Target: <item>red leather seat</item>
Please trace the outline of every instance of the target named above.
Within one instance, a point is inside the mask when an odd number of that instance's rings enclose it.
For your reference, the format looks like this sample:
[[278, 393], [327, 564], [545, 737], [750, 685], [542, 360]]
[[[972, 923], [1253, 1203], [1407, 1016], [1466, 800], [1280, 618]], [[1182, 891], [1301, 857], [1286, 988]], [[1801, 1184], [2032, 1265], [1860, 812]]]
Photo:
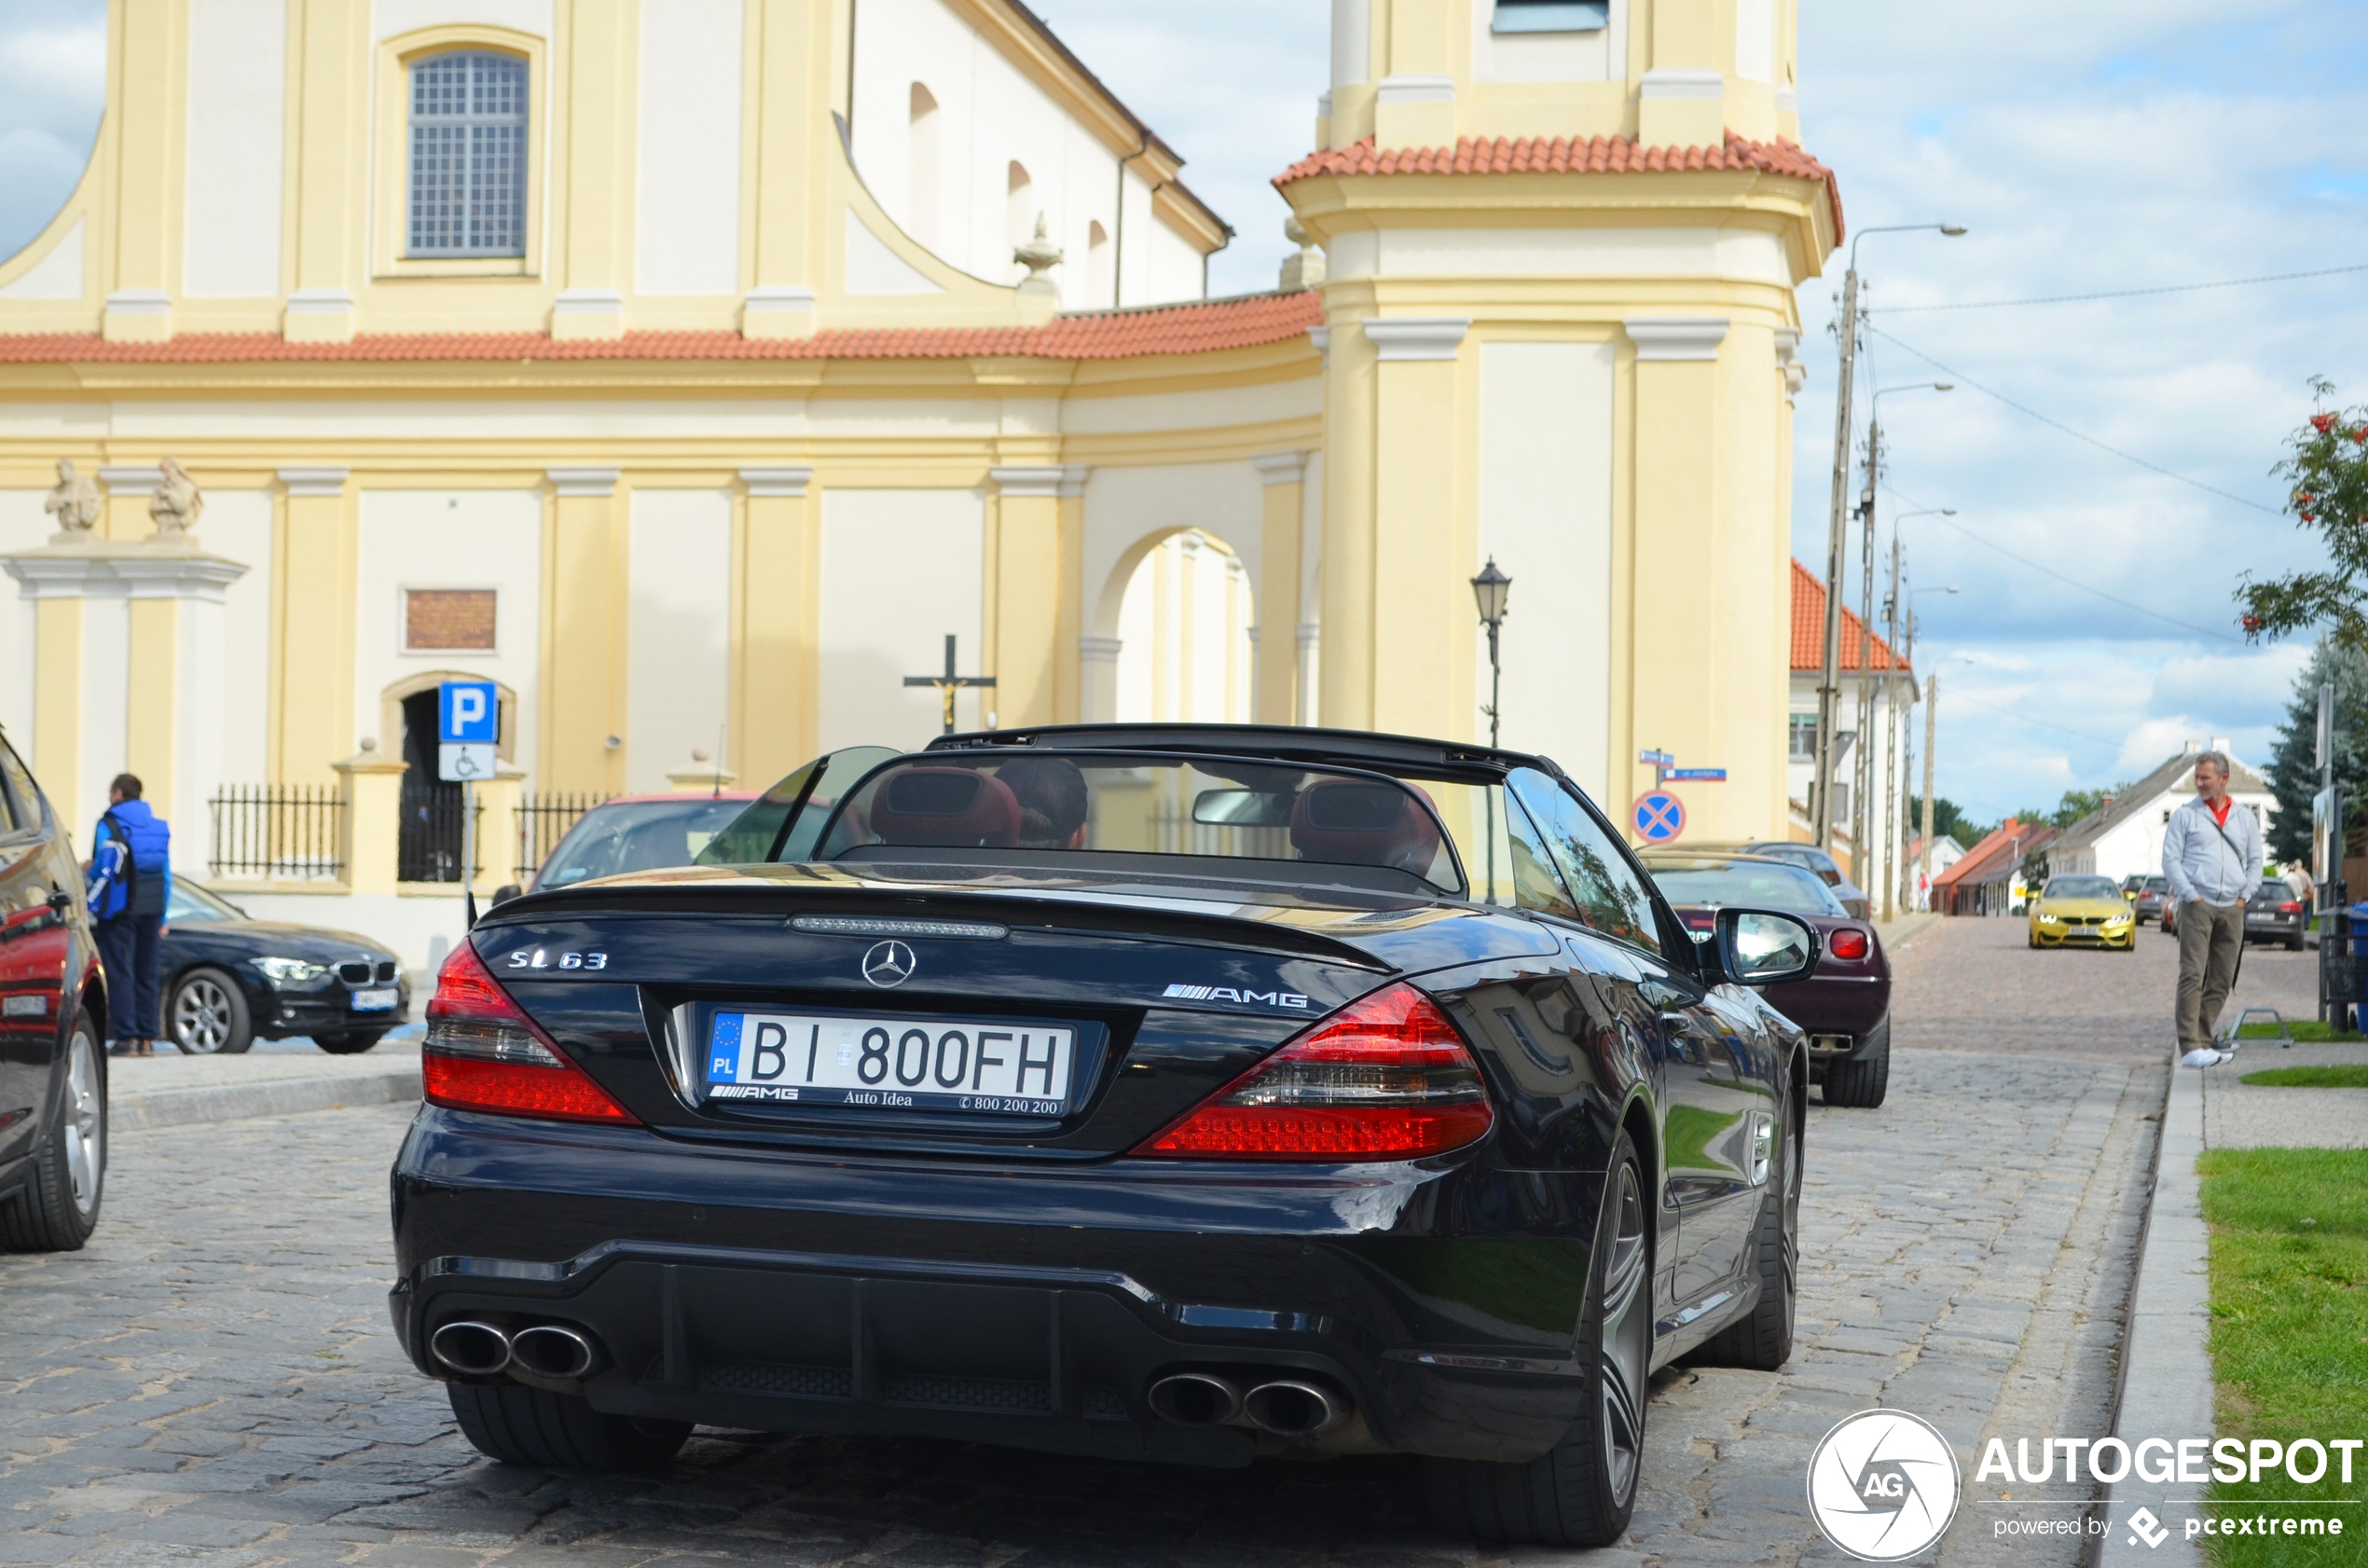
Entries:
[[892, 775], [872, 800], [869, 816], [871, 829], [880, 842], [890, 846], [1009, 847], [1016, 842], [1023, 818], [1018, 800], [1007, 785], [982, 771], [965, 767], [915, 767]]

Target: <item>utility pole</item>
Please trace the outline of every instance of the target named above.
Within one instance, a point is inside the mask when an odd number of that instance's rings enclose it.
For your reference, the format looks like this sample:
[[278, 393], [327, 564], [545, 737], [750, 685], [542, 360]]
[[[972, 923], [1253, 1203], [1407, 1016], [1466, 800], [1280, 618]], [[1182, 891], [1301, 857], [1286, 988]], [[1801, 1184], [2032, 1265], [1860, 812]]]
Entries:
[[1901, 614], [1901, 571], [1900, 546], [1896, 518], [1891, 547], [1891, 588], [1884, 612], [1887, 643], [1893, 652], [1883, 678], [1885, 718], [1883, 856], [1882, 860], [1884, 919], [1896, 918], [1896, 895], [1902, 879], [1899, 831], [1903, 780], [1899, 751], [1901, 736], [1897, 698]]
[[1852, 265], [1846, 272], [1842, 293], [1834, 467], [1831, 490], [1822, 670], [1819, 695], [1816, 767], [1810, 806], [1815, 845], [1830, 852], [1834, 813], [1832, 798], [1839, 699], [1838, 681], [1841, 603], [1845, 566], [1852, 422], [1855, 341], [1858, 323], [1858, 275], [1854, 268], [1854, 241]]
[[1876, 555], [1874, 541], [1877, 483], [1879, 468], [1879, 406], [1871, 413], [1864, 485], [1860, 497], [1862, 598], [1857, 644], [1858, 698], [1852, 818], [1853, 880], [1872, 897], [1872, 838], [1875, 817], [1870, 799], [1876, 777], [1873, 716], [1875, 684], [1872, 657]]
[[1937, 678], [1935, 673], [1927, 677], [1925, 697], [1926, 716], [1921, 829], [1922, 846], [1919, 878], [1926, 889], [1931, 887], [1932, 844], [1934, 832], [1934, 804]]

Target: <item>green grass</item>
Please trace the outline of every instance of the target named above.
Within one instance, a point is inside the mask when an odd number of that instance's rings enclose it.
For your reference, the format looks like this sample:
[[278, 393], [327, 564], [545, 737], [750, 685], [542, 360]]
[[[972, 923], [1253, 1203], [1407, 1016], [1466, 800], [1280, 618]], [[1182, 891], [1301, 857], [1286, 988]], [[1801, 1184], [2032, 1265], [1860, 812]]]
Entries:
[[1709, 1142], [1726, 1133], [1742, 1120], [1742, 1112], [1722, 1113], [1693, 1106], [1675, 1105], [1669, 1107], [1665, 1121], [1666, 1160], [1671, 1170], [1721, 1170], [1728, 1168], [1708, 1153]]
[[[2288, 1032], [2297, 1042], [2358, 1042], [2368, 1038], [2361, 1034], [2339, 1031], [2326, 1022], [2316, 1020], [2293, 1020], [2287, 1024]], [[2251, 1022], [2239, 1027], [2237, 1037], [2247, 1039], [2279, 1038], [2277, 1025]]]
[[2325, 1088], [2349, 1089], [2368, 1088], [2368, 1064], [2337, 1064], [2278, 1068], [2244, 1075], [2240, 1081], [2247, 1085], [2268, 1087]]
[[[2212, 1324], [2210, 1346], [2218, 1385], [2217, 1437], [2327, 1439], [2368, 1436], [2368, 1150], [2255, 1149], [2210, 1151], [2201, 1161], [2203, 1210], [2212, 1228], [2210, 1270]], [[2344, 1520], [2345, 1533], [2337, 1537], [2213, 1537], [2216, 1568], [2368, 1568], [2368, 1506], [2323, 1510]], [[2223, 1514], [2248, 1512], [2244, 1505], [2294, 1498], [2368, 1504], [2368, 1470], [2356, 1452], [2352, 1484], [2343, 1485], [2335, 1464], [2315, 1486], [2297, 1485], [2280, 1471], [2265, 1475], [2261, 1482], [2214, 1483]]]

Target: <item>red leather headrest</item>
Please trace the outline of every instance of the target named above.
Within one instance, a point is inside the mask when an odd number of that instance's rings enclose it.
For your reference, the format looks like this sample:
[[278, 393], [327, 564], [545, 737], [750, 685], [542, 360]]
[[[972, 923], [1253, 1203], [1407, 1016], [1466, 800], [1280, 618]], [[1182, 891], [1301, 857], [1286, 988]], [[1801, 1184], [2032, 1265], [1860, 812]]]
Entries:
[[1339, 778], [1318, 780], [1301, 791], [1294, 805], [1290, 832], [1292, 846], [1302, 860], [1318, 862], [1386, 866], [1426, 876], [1439, 847], [1439, 832], [1433, 819], [1404, 789], [1385, 783]]
[[891, 776], [871, 802], [870, 827], [880, 842], [892, 846], [1009, 847], [1017, 840], [1022, 819], [1020, 805], [1010, 788], [988, 774], [968, 767], [915, 767]]

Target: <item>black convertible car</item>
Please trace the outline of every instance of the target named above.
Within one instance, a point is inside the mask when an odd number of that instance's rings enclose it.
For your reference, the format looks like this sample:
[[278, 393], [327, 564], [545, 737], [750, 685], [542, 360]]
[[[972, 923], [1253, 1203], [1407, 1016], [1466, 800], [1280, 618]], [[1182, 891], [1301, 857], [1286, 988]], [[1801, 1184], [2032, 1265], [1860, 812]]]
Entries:
[[1578, 789], [1542, 758], [1344, 731], [1206, 726], [1081, 726], [946, 737], [921, 753], [820, 758], [759, 799], [692, 865], [529, 894], [484, 919], [446, 965], [427, 1016], [426, 1099], [393, 1168], [396, 1330], [479, 1450], [501, 1460], [603, 1469], [662, 1464], [698, 1423], [772, 1431], [917, 1435], [1074, 1453], [1233, 1466], [1263, 1455], [1423, 1454], [1439, 1522], [1490, 1539], [1601, 1545], [1621, 1534], [1635, 1499], [1650, 1372], [1679, 1355], [1772, 1369], [1791, 1352], [1806, 1073], [1803, 1037], [1747, 988], [1804, 978], [1819, 941], [1797, 916], [1728, 907], [1699, 947]]

